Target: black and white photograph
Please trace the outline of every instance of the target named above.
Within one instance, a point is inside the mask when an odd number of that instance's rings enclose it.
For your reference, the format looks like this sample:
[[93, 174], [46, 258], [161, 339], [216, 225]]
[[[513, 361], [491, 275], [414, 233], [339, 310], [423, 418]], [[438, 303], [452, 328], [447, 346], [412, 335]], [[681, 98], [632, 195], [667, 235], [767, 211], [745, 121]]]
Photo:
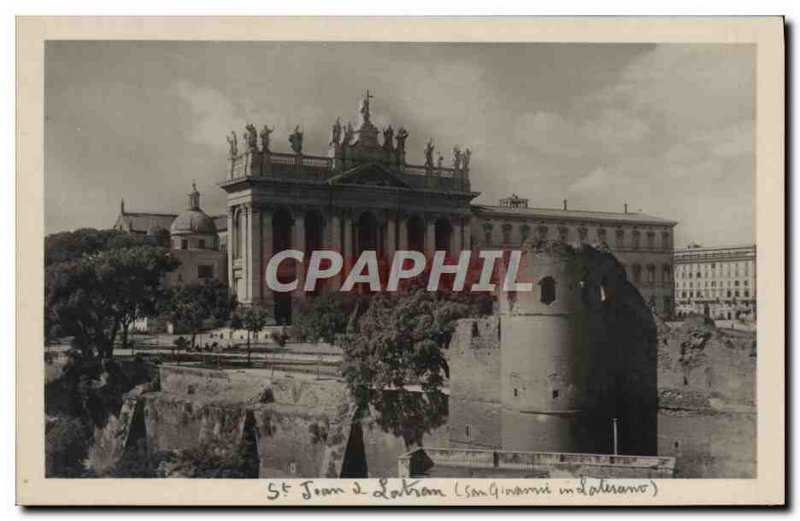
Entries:
[[550, 494], [656, 497], [662, 480], [759, 480], [760, 415], [758, 367], [765, 350], [782, 353], [785, 346], [763, 340], [764, 282], [782, 286], [782, 272], [759, 270], [763, 248], [756, 188], [759, 174], [758, 45], [753, 42], [675, 41], [529, 41], [200, 40], [64, 38], [42, 42], [42, 237], [32, 237], [43, 250], [41, 346], [32, 346], [43, 369], [43, 477], [47, 481], [94, 483], [123, 477], [172, 483], [176, 479], [262, 481], [264, 503], [286, 494], [323, 501], [368, 487], [372, 497], [529, 500]]

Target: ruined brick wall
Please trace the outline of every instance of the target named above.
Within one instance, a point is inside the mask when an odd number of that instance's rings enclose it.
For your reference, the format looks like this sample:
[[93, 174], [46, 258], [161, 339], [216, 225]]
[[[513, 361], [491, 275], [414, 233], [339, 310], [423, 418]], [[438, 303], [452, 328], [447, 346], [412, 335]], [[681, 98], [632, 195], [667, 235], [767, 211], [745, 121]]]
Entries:
[[501, 373], [500, 343], [501, 337], [500, 318], [496, 316], [478, 319], [463, 319], [458, 321], [448, 351], [448, 361], [450, 372], [449, 390], [450, 388], [448, 423], [450, 444], [454, 446], [478, 448], [501, 448]]
[[659, 389], [658, 454], [676, 457], [676, 473], [678, 477], [701, 478], [751, 478], [756, 476], [756, 461], [757, 419], [755, 399], [756, 384], [755, 380], [757, 360], [755, 349], [755, 336], [744, 332], [731, 332], [717, 329], [711, 320], [700, 316], [694, 316], [677, 325], [662, 328], [659, 340], [658, 361]]

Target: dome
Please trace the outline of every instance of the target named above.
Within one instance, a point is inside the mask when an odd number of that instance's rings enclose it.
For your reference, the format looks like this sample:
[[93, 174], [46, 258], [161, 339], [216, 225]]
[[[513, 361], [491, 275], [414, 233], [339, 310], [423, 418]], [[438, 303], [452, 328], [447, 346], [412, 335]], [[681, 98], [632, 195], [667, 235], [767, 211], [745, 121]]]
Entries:
[[180, 213], [174, 220], [170, 228], [171, 234], [180, 233], [216, 234], [217, 230], [213, 219], [199, 209], [187, 209]]
[[196, 188], [194, 181], [192, 187], [192, 192], [188, 194], [188, 209], [180, 213], [174, 220], [171, 225], [170, 230], [171, 234], [185, 234], [189, 233], [202, 234], [216, 234], [217, 230], [213, 219], [202, 211], [199, 204], [200, 195]]

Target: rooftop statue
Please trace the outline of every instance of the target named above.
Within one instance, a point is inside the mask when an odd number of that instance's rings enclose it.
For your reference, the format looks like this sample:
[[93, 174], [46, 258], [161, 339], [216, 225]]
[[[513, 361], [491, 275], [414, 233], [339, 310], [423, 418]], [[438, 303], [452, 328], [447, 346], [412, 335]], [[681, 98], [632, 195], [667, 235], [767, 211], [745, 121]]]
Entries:
[[230, 135], [225, 137], [229, 145], [229, 156], [233, 158], [238, 154], [238, 144], [236, 134], [234, 131], [231, 131]]
[[393, 129], [390, 124], [383, 132], [384, 143], [383, 144], [384, 149], [390, 151], [393, 149], [394, 133]]
[[297, 155], [302, 155], [303, 132], [299, 130], [299, 125], [297, 125], [293, 133], [289, 137], [289, 142], [292, 149]]
[[466, 148], [463, 154], [462, 160], [462, 164], [463, 170], [467, 171], [469, 169], [469, 165], [471, 156], [471, 150], [468, 148]]
[[425, 154], [425, 167], [433, 167], [433, 157], [434, 147], [432, 138], [426, 143]]
[[270, 141], [270, 135], [274, 130], [274, 128], [270, 129], [266, 124], [262, 129], [260, 134], [262, 146], [262, 151], [267, 152], [269, 151]]
[[397, 146], [397, 150], [401, 151], [405, 151], [405, 142], [409, 134], [404, 127], [400, 127], [397, 134], [396, 138]]
[[453, 166], [454, 170], [460, 170], [462, 163], [463, 158], [461, 150], [457, 147], [453, 147]]
[[245, 128], [244, 139], [245, 137], [246, 151], [251, 152], [257, 151], [257, 131], [254, 125], [248, 123]]
[[338, 146], [340, 143], [342, 131], [342, 126], [338, 117], [337, 117], [335, 122], [332, 127], [331, 132], [331, 138], [329, 144], [330, 145]]
[[444, 159], [440, 152], [438, 155], [437, 162], [437, 168], [441, 169], [443, 165], [443, 161]]
[[344, 138], [342, 142], [343, 145], [350, 145], [354, 136], [354, 130], [351, 123], [349, 121], [344, 129]]

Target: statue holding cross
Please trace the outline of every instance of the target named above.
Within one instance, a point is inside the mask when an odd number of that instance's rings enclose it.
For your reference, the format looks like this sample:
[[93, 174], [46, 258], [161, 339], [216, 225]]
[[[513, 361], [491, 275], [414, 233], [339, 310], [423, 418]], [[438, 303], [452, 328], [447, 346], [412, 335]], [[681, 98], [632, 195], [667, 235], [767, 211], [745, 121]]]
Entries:
[[370, 117], [370, 98], [375, 98], [370, 94], [368, 89], [361, 103], [359, 110], [361, 118], [361, 125], [367, 124], [371, 124]]

